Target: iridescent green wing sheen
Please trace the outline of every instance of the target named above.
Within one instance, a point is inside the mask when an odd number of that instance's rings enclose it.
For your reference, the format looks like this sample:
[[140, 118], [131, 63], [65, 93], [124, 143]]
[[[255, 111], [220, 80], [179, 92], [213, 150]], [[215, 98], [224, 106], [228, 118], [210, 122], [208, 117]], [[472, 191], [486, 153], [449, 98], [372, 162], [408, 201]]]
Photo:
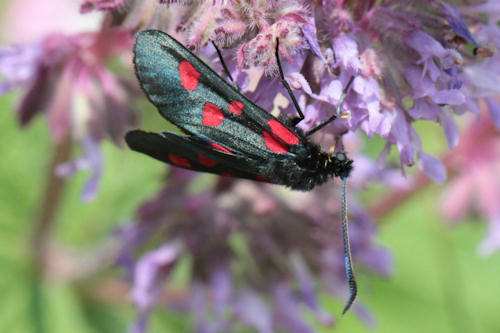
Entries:
[[284, 158], [294, 159], [294, 155], [304, 155], [307, 151], [307, 142], [295, 128], [287, 126], [248, 99], [225, 81], [196, 56], [169, 35], [157, 30], [147, 30], [139, 33], [134, 50], [134, 62], [137, 76], [143, 89], [150, 100], [165, 118], [177, 126], [186, 133], [206, 137], [244, 155], [257, 160], [265, 160], [280, 155]]

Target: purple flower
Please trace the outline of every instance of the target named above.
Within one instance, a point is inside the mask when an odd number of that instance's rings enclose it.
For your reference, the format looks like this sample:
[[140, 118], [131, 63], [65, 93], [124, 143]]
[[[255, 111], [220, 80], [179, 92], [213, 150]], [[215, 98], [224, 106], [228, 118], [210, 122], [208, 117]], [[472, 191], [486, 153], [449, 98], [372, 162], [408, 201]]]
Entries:
[[[175, 266], [187, 256], [192, 258], [188, 297], [182, 307], [195, 315], [197, 332], [231, 331], [232, 321], [227, 320], [229, 314], [233, 314], [247, 325], [261, 332], [268, 332], [279, 328], [294, 332], [314, 331], [305, 319], [301, 306], [305, 305], [323, 325], [333, 325], [333, 318], [322, 307], [317, 298], [319, 290], [324, 289], [333, 293], [343, 300], [347, 298], [343, 251], [340, 231], [332, 221], [338, 218], [339, 208], [338, 187], [326, 185], [315, 193], [281, 193], [272, 187], [245, 181], [227, 183], [227, 177], [202, 192], [189, 195], [190, 177], [177, 178], [178, 169], [172, 168], [172, 184], [140, 208], [137, 224], [128, 227], [123, 239], [122, 253], [133, 254], [155, 239], [159, 240], [158, 248], [140, 256], [135, 266], [126, 265], [134, 271], [134, 296], [140, 311], [139, 321], [158, 302], [159, 286], [164, 286]], [[373, 241], [375, 229], [366, 214], [352, 214], [351, 241], [354, 259], [380, 274], [389, 274], [392, 264], [389, 254]], [[372, 320], [361, 305], [356, 305], [355, 311]], [[315, 281], [318, 275], [324, 286], [320, 288]], [[298, 293], [293, 288], [297, 281]], [[136, 229], [137, 237], [131, 237]]]
[[0, 49], [0, 71], [6, 80], [0, 83], [0, 93], [4, 93], [15, 88], [23, 86], [30, 83], [37, 70], [36, 62], [42, 52], [40, 45], [33, 44], [35, 45], [15, 46], [9, 49], [10, 48], [4, 48]]
[[46, 113], [51, 133], [55, 141], [59, 142], [69, 137], [80, 143], [84, 150], [84, 157], [77, 160], [72, 166], [64, 165], [58, 170], [67, 177], [79, 169], [91, 168], [94, 172], [83, 192], [84, 201], [88, 201], [95, 197], [101, 172], [102, 161], [99, 151], [98, 142], [108, 135], [118, 144], [122, 144], [122, 138], [125, 130], [134, 120], [131, 99], [139, 93], [136, 84], [127, 77], [118, 77], [104, 66], [109, 59], [131, 49], [133, 39], [129, 31], [109, 28], [96, 33], [83, 33], [70, 36], [60, 35], [50, 35], [40, 43], [1, 50], [0, 71], [4, 76], [4, 80], [0, 85], [1, 93], [16, 88], [22, 88], [24, 92], [17, 110], [21, 125], [28, 125], [35, 115], [42, 112]]
[[487, 16], [491, 25], [495, 25], [500, 19], [500, 5], [497, 1], [493, 0], [486, 0], [482, 2], [475, 5], [465, 7], [464, 12], [472, 15], [479, 14], [487, 14]]
[[73, 176], [78, 171], [91, 169], [92, 174], [86, 183], [82, 192], [82, 201], [89, 202], [93, 200], [97, 194], [98, 190], [99, 182], [102, 172], [102, 156], [100, 150], [100, 146], [90, 137], [86, 137], [83, 141], [82, 146], [84, 151], [82, 156], [71, 162], [60, 164], [55, 171], [59, 176], [67, 178]]
[[[325, 130], [337, 135], [359, 129], [371, 137], [376, 134], [398, 149], [402, 167], [415, 164], [416, 157], [419, 167], [435, 181], [442, 183], [447, 176], [442, 163], [423, 151], [419, 136], [412, 124], [419, 120], [433, 121], [442, 126], [450, 148], [458, 143], [458, 131], [453, 115], [470, 111], [477, 114], [476, 97], [473, 93], [478, 82], [496, 81], [495, 71], [481, 71], [474, 66], [485, 67], [485, 62], [494, 62], [493, 52], [481, 63], [471, 57], [462, 45], [467, 42], [476, 47], [498, 39], [500, 32], [491, 32], [487, 37], [473, 36], [468, 27], [483, 31], [487, 26], [461, 13], [462, 7], [453, 7], [441, 1], [427, 0], [427, 6], [417, 8], [396, 2], [368, 3], [361, 1], [348, 7], [333, 1], [311, 2], [307, 8], [294, 1], [267, 2], [259, 1], [249, 4], [242, 2], [205, 2], [194, 8], [191, 17], [182, 24], [184, 33], [179, 35], [193, 48], [203, 47], [212, 39], [222, 48], [231, 73], [251, 71], [254, 85], [245, 93], [265, 109], [272, 110], [276, 108], [276, 92], [286, 93], [283, 86], [274, 76], [276, 70], [275, 39], [280, 38], [280, 54], [286, 79], [292, 87], [298, 101], [305, 113], [305, 118], [298, 126], [304, 130], [308, 130], [332, 116], [336, 109], [342, 92], [352, 75], [355, 79], [344, 103], [343, 113]], [[290, 103], [277, 107], [283, 113], [296, 117], [295, 107]], [[472, 72], [483, 78], [471, 80]], [[490, 90], [500, 85], [490, 82]], [[425, 26], [432, 21], [434, 25], [430, 29]], [[189, 5], [184, 4], [183, 13]]]
[[85, 0], [80, 6], [80, 11], [81, 13], [85, 13], [96, 10], [107, 10], [119, 8], [123, 6], [125, 2], [125, 0]]
[[470, 121], [468, 128], [460, 143], [450, 156], [448, 162], [455, 175], [450, 179], [448, 187], [442, 197], [442, 204], [441, 208], [444, 216], [451, 221], [457, 221], [463, 219], [471, 209], [487, 220], [489, 225], [489, 232], [479, 246], [479, 252], [483, 255], [489, 255], [500, 248], [500, 183], [497, 176], [500, 165], [500, 147], [499, 143], [500, 129], [495, 127], [489, 114], [482, 112], [480, 121], [474, 120]]
[[143, 311], [147, 311], [153, 307], [157, 302], [163, 288], [164, 279], [169, 275], [177, 260], [182, 250], [182, 243], [173, 240], [172, 242], [165, 244], [159, 248], [144, 255], [136, 264], [134, 277], [134, 287], [132, 291], [132, 297], [136, 305]]

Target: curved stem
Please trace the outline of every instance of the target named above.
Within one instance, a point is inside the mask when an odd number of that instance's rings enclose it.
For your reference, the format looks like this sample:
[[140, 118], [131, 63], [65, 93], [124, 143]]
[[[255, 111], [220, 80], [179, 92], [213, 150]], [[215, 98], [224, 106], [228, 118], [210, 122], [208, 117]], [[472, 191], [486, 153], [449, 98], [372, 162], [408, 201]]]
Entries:
[[45, 332], [43, 321], [43, 309], [41, 283], [47, 255], [47, 243], [51, 229], [52, 229], [62, 196], [65, 180], [56, 176], [54, 170], [61, 163], [68, 160], [71, 151], [72, 141], [68, 138], [56, 145], [53, 154], [52, 159], [47, 172], [45, 187], [41, 195], [40, 207], [36, 218], [33, 233], [31, 240], [33, 266], [31, 302], [33, 318], [33, 332], [38, 333]]

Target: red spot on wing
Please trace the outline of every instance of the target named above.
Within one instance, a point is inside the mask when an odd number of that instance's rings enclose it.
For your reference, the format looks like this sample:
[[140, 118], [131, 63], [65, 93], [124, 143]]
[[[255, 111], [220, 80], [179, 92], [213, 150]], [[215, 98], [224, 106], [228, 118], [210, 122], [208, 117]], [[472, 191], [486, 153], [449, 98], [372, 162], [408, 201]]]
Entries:
[[218, 163], [214, 161], [201, 154], [198, 154], [198, 159], [201, 164], [208, 167], [212, 167], [216, 165]]
[[229, 108], [231, 112], [237, 115], [241, 115], [243, 110], [243, 106], [244, 106], [242, 102], [238, 101], [234, 101], [229, 104]]
[[224, 118], [224, 116], [221, 110], [214, 104], [208, 102], [204, 104], [203, 113], [203, 118], [202, 122], [204, 126], [208, 126], [213, 127], [217, 126], [221, 124]]
[[186, 60], [184, 60], [179, 63], [178, 70], [181, 81], [181, 85], [187, 90], [195, 90], [198, 85], [199, 81], [200, 74], [194, 67], [191, 63]]
[[270, 126], [272, 133], [288, 144], [291, 145], [295, 145], [299, 143], [300, 142], [299, 138], [283, 125], [276, 120], [274, 119], [269, 119], [268, 121], [268, 125]]
[[168, 157], [173, 164], [184, 167], [189, 168], [191, 167], [191, 163], [186, 159], [176, 155], [172, 154], [168, 154]]
[[226, 153], [233, 154], [233, 152], [226, 148], [214, 142], [212, 142], [210, 143], [211, 147], [215, 149]]
[[269, 178], [268, 180], [268, 178], [258, 174], [256, 175], [255, 176], [256, 180], [262, 181], [265, 182], [271, 182]]
[[264, 141], [265, 139], [265, 144], [269, 150], [270, 150], [277, 153], [286, 153], [288, 152], [288, 148], [274, 138], [269, 132], [265, 131], [263, 131]]
[[221, 176], [232, 177], [232, 175], [226, 172], [221, 172], [220, 174]]

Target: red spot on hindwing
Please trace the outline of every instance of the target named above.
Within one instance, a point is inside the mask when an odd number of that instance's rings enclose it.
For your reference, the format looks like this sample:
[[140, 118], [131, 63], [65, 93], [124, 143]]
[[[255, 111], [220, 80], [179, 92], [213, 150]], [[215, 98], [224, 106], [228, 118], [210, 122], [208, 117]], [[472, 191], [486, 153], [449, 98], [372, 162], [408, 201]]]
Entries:
[[295, 145], [299, 143], [300, 142], [299, 138], [283, 125], [276, 120], [274, 119], [269, 119], [268, 121], [268, 125], [269, 125], [273, 134], [278, 137], [286, 143], [290, 145]]
[[277, 153], [286, 153], [288, 152], [288, 148], [280, 142], [275, 139], [269, 132], [265, 131], [263, 131], [263, 135], [265, 142], [266, 147], [270, 150]]
[[210, 144], [212, 148], [213, 148], [222, 152], [230, 154], [233, 154], [233, 152], [226, 148], [214, 142], [211, 142]]
[[204, 126], [208, 126], [213, 127], [217, 126], [221, 124], [224, 118], [224, 115], [220, 109], [214, 104], [208, 102], [204, 104], [203, 113], [203, 118], [202, 122]]
[[189, 168], [191, 167], [191, 163], [188, 160], [177, 155], [172, 154], [168, 154], [168, 157], [172, 163], [178, 166]]
[[232, 175], [226, 172], [221, 172], [220, 174], [221, 176], [232, 177]]
[[218, 163], [201, 154], [198, 154], [198, 159], [201, 164], [208, 167], [212, 167], [216, 165]]
[[185, 90], [195, 90], [199, 83], [199, 78], [201, 74], [197, 71], [191, 63], [186, 60], [184, 60], [179, 63], [178, 69], [181, 83]]
[[256, 174], [255, 177], [255, 179], [260, 181], [267, 182], [271, 182], [271, 180], [266, 177], [263, 176], [259, 174]]
[[241, 115], [243, 110], [243, 106], [244, 106], [242, 102], [238, 101], [234, 101], [229, 104], [229, 108], [231, 112], [237, 115]]

